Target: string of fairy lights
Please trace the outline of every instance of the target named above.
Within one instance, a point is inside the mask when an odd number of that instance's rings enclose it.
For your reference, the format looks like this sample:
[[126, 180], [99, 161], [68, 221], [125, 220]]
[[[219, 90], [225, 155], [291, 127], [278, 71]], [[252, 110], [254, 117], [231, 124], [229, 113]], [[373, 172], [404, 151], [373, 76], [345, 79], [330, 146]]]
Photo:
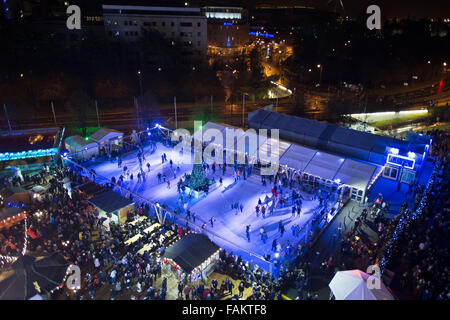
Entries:
[[[5, 266], [6, 264], [10, 264], [15, 262], [18, 258], [19, 257], [4, 255], [0, 255], [0, 266]], [[27, 215], [25, 215], [24, 222], [25, 231], [24, 234], [24, 245], [22, 251], [21, 249], [21, 254], [24, 255], [26, 254], [28, 238], [27, 227]]]
[[418, 217], [422, 215], [424, 207], [428, 204], [428, 196], [431, 192], [434, 185], [435, 179], [438, 173], [441, 166], [441, 162], [442, 161], [438, 160], [435, 165], [433, 171], [429, 180], [426, 187], [421, 200], [416, 210], [405, 210], [405, 213], [400, 217], [397, 225], [391, 236], [383, 258], [381, 260], [379, 265], [381, 273], [383, 273], [392, 255], [393, 247], [397, 241], [399, 236], [402, 232], [406, 224], [417, 219]]

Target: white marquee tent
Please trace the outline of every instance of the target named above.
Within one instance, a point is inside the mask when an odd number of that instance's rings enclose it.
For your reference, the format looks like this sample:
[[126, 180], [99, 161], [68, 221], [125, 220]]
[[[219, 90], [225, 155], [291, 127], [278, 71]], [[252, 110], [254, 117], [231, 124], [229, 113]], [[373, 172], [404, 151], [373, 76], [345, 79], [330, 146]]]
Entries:
[[394, 300], [394, 298], [390, 292], [385, 286], [379, 278], [378, 280], [379, 286], [374, 285], [375, 288], [370, 288], [368, 284], [374, 280], [375, 278], [359, 270], [348, 270], [346, 271], [338, 271], [329, 284], [329, 286], [336, 300]]
[[[360, 202], [364, 200], [364, 196], [367, 188], [380, 168], [375, 165], [345, 157], [325, 152], [280, 140], [278, 153], [280, 165], [290, 169], [316, 177], [330, 184], [336, 183], [345, 185], [351, 188], [351, 198]], [[268, 154], [270, 148], [271, 138], [268, 139], [258, 134], [259, 146], [258, 150], [248, 156], [254, 158], [261, 152]], [[225, 145], [226, 134], [227, 130], [240, 129], [235, 127], [209, 122], [203, 127], [203, 132], [211, 128], [217, 129], [222, 133]], [[242, 134], [235, 139], [235, 142], [244, 140], [246, 135]], [[248, 143], [245, 143], [246, 149], [248, 153]], [[237, 142], [234, 148], [237, 149]], [[204, 142], [209, 144], [209, 141]]]
[[90, 140], [86, 141], [84, 138], [79, 135], [76, 135], [65, 138], [65, 146], [68, 151], [72, 154], [72, 157], [83, 160], [87, 160], [93, 157], [98, 155], [99, 151], [98, 144]]

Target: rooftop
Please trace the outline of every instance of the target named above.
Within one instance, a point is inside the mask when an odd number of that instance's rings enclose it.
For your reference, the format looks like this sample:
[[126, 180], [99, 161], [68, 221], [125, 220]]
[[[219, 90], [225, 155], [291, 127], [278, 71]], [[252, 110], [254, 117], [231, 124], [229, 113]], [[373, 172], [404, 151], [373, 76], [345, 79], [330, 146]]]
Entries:
[[25, 151], [31, 151], [43, 149], [58, 148], [59, 144], [58, 138], [60, 133], [60, 128], [44, 128], [42, 129], [36, 129], [11, 131], [4, 131], [0, 132], [0, 153], [13, 153]]

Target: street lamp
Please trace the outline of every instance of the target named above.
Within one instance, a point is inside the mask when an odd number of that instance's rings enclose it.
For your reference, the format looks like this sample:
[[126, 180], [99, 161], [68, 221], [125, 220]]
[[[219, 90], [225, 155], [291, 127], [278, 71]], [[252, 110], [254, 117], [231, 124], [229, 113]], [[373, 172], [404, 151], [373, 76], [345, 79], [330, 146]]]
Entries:
[[[142, 103], [143, 103], [143, 91], [142, 78], [142, 74], [141, 70], [138, 70], [137, 73], [138, 78], [139, 82], [140, 90], [140, 95]], [[139, 109], [137, 101], [136, 102], [137, 123], [138, 129], [140, 126], [140, 121], [139, 117], [140, 117], [139, 113]]]
[[318, 64], [317, 67], [318, 68], [320, 69], [320, 74], [319, 87], [321, 85], [322, 75], [323, 66], [320, 64]]
[[142, 79], [142, 74], [141, 70], [138, 70], [137, 73], [139, 81], [140, 89], [140, 93], [141, 97], [143, 96], [143, 92]]

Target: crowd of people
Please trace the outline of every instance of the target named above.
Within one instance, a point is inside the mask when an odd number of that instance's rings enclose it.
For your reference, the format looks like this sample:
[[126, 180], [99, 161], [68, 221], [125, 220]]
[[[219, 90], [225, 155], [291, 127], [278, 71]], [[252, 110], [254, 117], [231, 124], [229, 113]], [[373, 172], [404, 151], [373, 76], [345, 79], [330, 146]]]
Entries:
[[[448, 138], [445, 132], [435, 130], [426, 133], [433, 137], [433, 148], [430, 154], [437, 174], [431, 188], [427, 191], [425, 185], [411, 184], [407, 191], [406, 200], [409, 196], [413, 205], [409, 208], [407, 201], [403, 203], [394, 218], [390, 220], [386, 218], [389, 208], [389, 204], [385, 202], [381, 193], [370, 207], [365, 209], [354, 219], [354, 224], [349, 232], [345, 233], [340, 242], [340, 251], [322, 264], [324, 272], [330, 277], [338, 270], [360, 269], [364, 271], [370, 265], [378, 265], [386, 254], [388, 248], [392, 248], [392, 255], [387, 261], [383, 279], [387, 281], [395, 296], [401, 299], [450, 300], [450, 287], [447, 280], [449, 252], [447, 246], [448, 240], [448, 218], [447, 214], [450, 208], [448, 179], [449, 175]], [[370, 225], [376, 232], [376, 240], [372, 241], [366, 237], [362, 229], [363, 225]], [[396, 235], [398, 226], [402, 217], [406, 220], [405, 227]], [[421, 209], [422, 200], [426, 193], [427, 199], [425, 205]], [[412, 215], [418, 215], [417, 219], [410, 221]]]
[[[143, 300], [167, 298], [168, 276], [161, 256], [169, 245], [189, 231], [188, 224], [181, 226], [169, 221], [147, 232], [151, 226], [158, 224], [147, 203], [137, 203], [135, 210], [127, 219], [135, 222], [122, 225], [112, 225], [109, 231], [104, 228], [96, 210], [89, 205], [85, 195], [68, 187], [65, 178], [73, 186], [87, 182], [88, 178], [67, 167], [54, 166], [45, 168], [37, 174], [2, 179], [0, 187], [15, 186], [48, 185], [47, 190], [40, 202], [34, 202], [25, 207], [28, 214], [26, 219], [9, 228], [0, 231], [0, 268], [6, 268], [11, 259], [26, 252], [36, 254], [61, 253], [69, 262], [80, 266], [85, 276], [80, 290], [57, 292], [53, 298], [80, 299], [110, 299], [127, 298]], [[428, 195], [429, 200], [417, 219], [408, 223], [396, 239], [391, 238], [401, 217], [417, 210], [424, 192], [424, 186], [413, 186], [408, 192], [414, 200], [414, 206], [409, 209], [406, 201], [401, 207], [399, 214], [390, 221], [386, 218], [389, 206], [380, 195], [370, 208], [364, 209], [355, 221], [352, 230], [344, 235], [340, 242], [340, 254], [331, 257], [324, 265], [324, 271], [332, 276], [336, 270], [355, 268], [365, 270], [370, 265], [377, 264], [385, 253], [386, 247], [392, 245], [392, 255], [386, 267], [393, 275], [389, 286], [399, 298], [449, 300], [450, 294], [447, 278], [448, 272], [448, 212], [450, 208], [448, 178], [447, 138], [443, 132], [433, 131], [429, 133], [434, 139], [432, 155], [440, 165], [437, 177]], [[241, 299], [246, 288], [252, 289], [248, 299], [261, 300], [282, 299], [282, 293], [294, 286], [297, 291], [297, 298], [314, 300], [318, 297], [307, 290], [312, 271], [312, 254], [306, 244], [292, 245], [288, 244], [284, 261], [274, 261], [279, 270], [277, 277], [260, 268], [251, 261], [245, 261], [239, 256], [221, 249], [215, 271], [227, 277], [220, 283], [213, 277], [209, 288], [202, 281], [191, 282], [186, 276], [178, 282], [178, 299], [220, 299], [228, 296], [232, 299]], [[272, 196], [259, 201], [255, 208], [256, 216], [264, 218], [267, 209], [271, 215], [274, 205], [291, 205], [293, 218], [300, 215], [304, 199], [295, 181], [278, 175], [271, 177]], [[370, 223], [375, 226], [378, 241], [372, 242], [363, 238], [362, 225]], [[328, 209], [329, 196], [318, 194], [323, 209], [321, 215]], [[276, 240], [272, 243], [272, 250], [279, 253], [284, 251]], [[186, 209], [186, 218], [195, 222], [196, 214]], [[267, 241], [267, 231], [262, 227], [260, 233], [262, 242]], [[292, 188], [292, 194], [283, 197], [283, 188]], [[281, 235], [285, 232], [283, 222], [277, 227]], [[239, 180], [242, 172], [235, 168], [235, 179]], [[245, 229], [250, 242], [250, 224]], [[242, 210], [238, 203], [235, 208], [237, 213]], [[293, 234], [300, 233], [297, 227], [292, 229]], [[237, 289], [231, 279], [239, 281]], [[244, 178], [251, 173], [244, 170]], [[210, 221], [212, 229], [214, 221], [213, 217]], [[138, 236], [134, 242], [127, 241]]]

